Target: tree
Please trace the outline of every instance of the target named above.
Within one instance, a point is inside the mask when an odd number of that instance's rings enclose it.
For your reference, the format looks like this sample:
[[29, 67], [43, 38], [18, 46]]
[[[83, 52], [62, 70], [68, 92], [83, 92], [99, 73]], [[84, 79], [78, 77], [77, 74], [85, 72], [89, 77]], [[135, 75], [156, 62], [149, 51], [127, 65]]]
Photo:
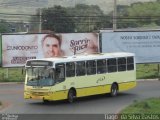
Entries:
[[0, 33], [4, 33], [9, 32], [8, 26], [10, 25], [4, 20], [1, 20], [0, 23]]
[[70, 32], [74, 32], [75, 28], [75, 25], [73, 20], [69, 15], [66, 8], [59, 6], [55, 6], [51, 8], [44, 8], [42, 11], [42, 19], [43, 23], [42, 24], [42, 28], [45, 30], [50, 30], [56, 32], [62, 32], [60, 33], [64, 32], [66, 33]]
[[[110, 28], [112, 25], [111, 17], [105, 15], [98, 5], [88, 5], [82, 4], [78, 4], [74, 7], [67, 7], [55, 6], [50, 8], [46, 8], [42, 9], [42, 26], [43, 30], [50, 30], [56, 32], [65, 32], [63, 33], [72, 32], [90, 32], [98, 30], [102, 28]], [[36, 17], [32, 17], [31, 21], [39, 21], [39, 13], [37, 13], [37, 19]]]
[[[74, 8], [70, 8], [69, 10], [71, 15], [75, 16], [74, 18], [76, 26], [77, 33], [78, 32], [90, 32], [94, 30], [97, 30], [103, 27], [104, 27], [105, 23], [106, 23], [106, 19], [104, 19], [105, 15], [104, 15], [102, 10], [98, 7], [100, 6], [94, 5], [89, 5], [81, 4], [77, 4]], [[108, 20], [107, 22], [109, 22]]]
[[153, 25], [154, 28], [156, 24], [157, 25], [160, 25], [160, 15], [159, 17], [160, 13], [160, 4], [159, 0], [156, 1], [158, 2], [147, 2], [143, 3], [139, 2], [140, 3], [134, 3], [130, 6], [122, 8], [123, 9], [123, 13], [122, 10], [120, 13], [118, 10], [118, 19], [119, 17], [118, 21], [119, 25], [118, 23], [118, 28], [136, 27], [142, 27], [149, 26]]

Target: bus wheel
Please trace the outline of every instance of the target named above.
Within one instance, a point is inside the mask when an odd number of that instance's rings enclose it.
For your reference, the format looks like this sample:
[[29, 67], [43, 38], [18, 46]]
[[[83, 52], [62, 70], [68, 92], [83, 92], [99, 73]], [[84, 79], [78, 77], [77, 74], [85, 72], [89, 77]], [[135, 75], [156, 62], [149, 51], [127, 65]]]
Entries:
[[118, 85], [115, 83], [113, 83], [111, 87], [111, 91], [110, 94], [112, 97], [117, 96], [118, 92]]
[[75, 91], [72, 89], [70, 89], [68, 93], [68, 101], [69, 103], [73, 103], [76, 96], [75, 95]]
[[44, 100], [43, 98], [43, 103], [46, 104], [50, 102], [49, 100]]

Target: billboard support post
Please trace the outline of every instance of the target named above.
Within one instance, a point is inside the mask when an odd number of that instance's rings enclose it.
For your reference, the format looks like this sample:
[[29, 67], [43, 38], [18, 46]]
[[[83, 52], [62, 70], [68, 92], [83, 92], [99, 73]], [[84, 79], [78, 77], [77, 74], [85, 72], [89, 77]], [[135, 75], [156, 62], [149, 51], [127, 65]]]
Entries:
[[158, 62], [158, 80], [160, 80], [160, 66]]
[[6, 77], [8, 80], [9, 74], [9, 69], [7, 67], [6, 72]]

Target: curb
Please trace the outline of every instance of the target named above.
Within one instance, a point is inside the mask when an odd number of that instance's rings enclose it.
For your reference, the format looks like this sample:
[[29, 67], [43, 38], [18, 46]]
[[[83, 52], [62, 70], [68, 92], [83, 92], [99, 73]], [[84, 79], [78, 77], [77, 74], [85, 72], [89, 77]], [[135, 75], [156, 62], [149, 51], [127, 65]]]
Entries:
[[160, 81], [159, 79], [137, 79], [137, 81]]
[[24, 82], [0, 82], [0, 85], [4, 85], [17, 84], [24, 84]]

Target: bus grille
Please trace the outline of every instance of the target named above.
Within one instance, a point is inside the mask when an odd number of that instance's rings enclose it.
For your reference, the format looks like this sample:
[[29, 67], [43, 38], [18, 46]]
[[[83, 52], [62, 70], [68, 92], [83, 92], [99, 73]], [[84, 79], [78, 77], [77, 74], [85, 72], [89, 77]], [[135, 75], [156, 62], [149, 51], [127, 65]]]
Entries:
[[32, 92], [32, 95], [35, 96], [43, 96], [48, 94], [45, 92]]

